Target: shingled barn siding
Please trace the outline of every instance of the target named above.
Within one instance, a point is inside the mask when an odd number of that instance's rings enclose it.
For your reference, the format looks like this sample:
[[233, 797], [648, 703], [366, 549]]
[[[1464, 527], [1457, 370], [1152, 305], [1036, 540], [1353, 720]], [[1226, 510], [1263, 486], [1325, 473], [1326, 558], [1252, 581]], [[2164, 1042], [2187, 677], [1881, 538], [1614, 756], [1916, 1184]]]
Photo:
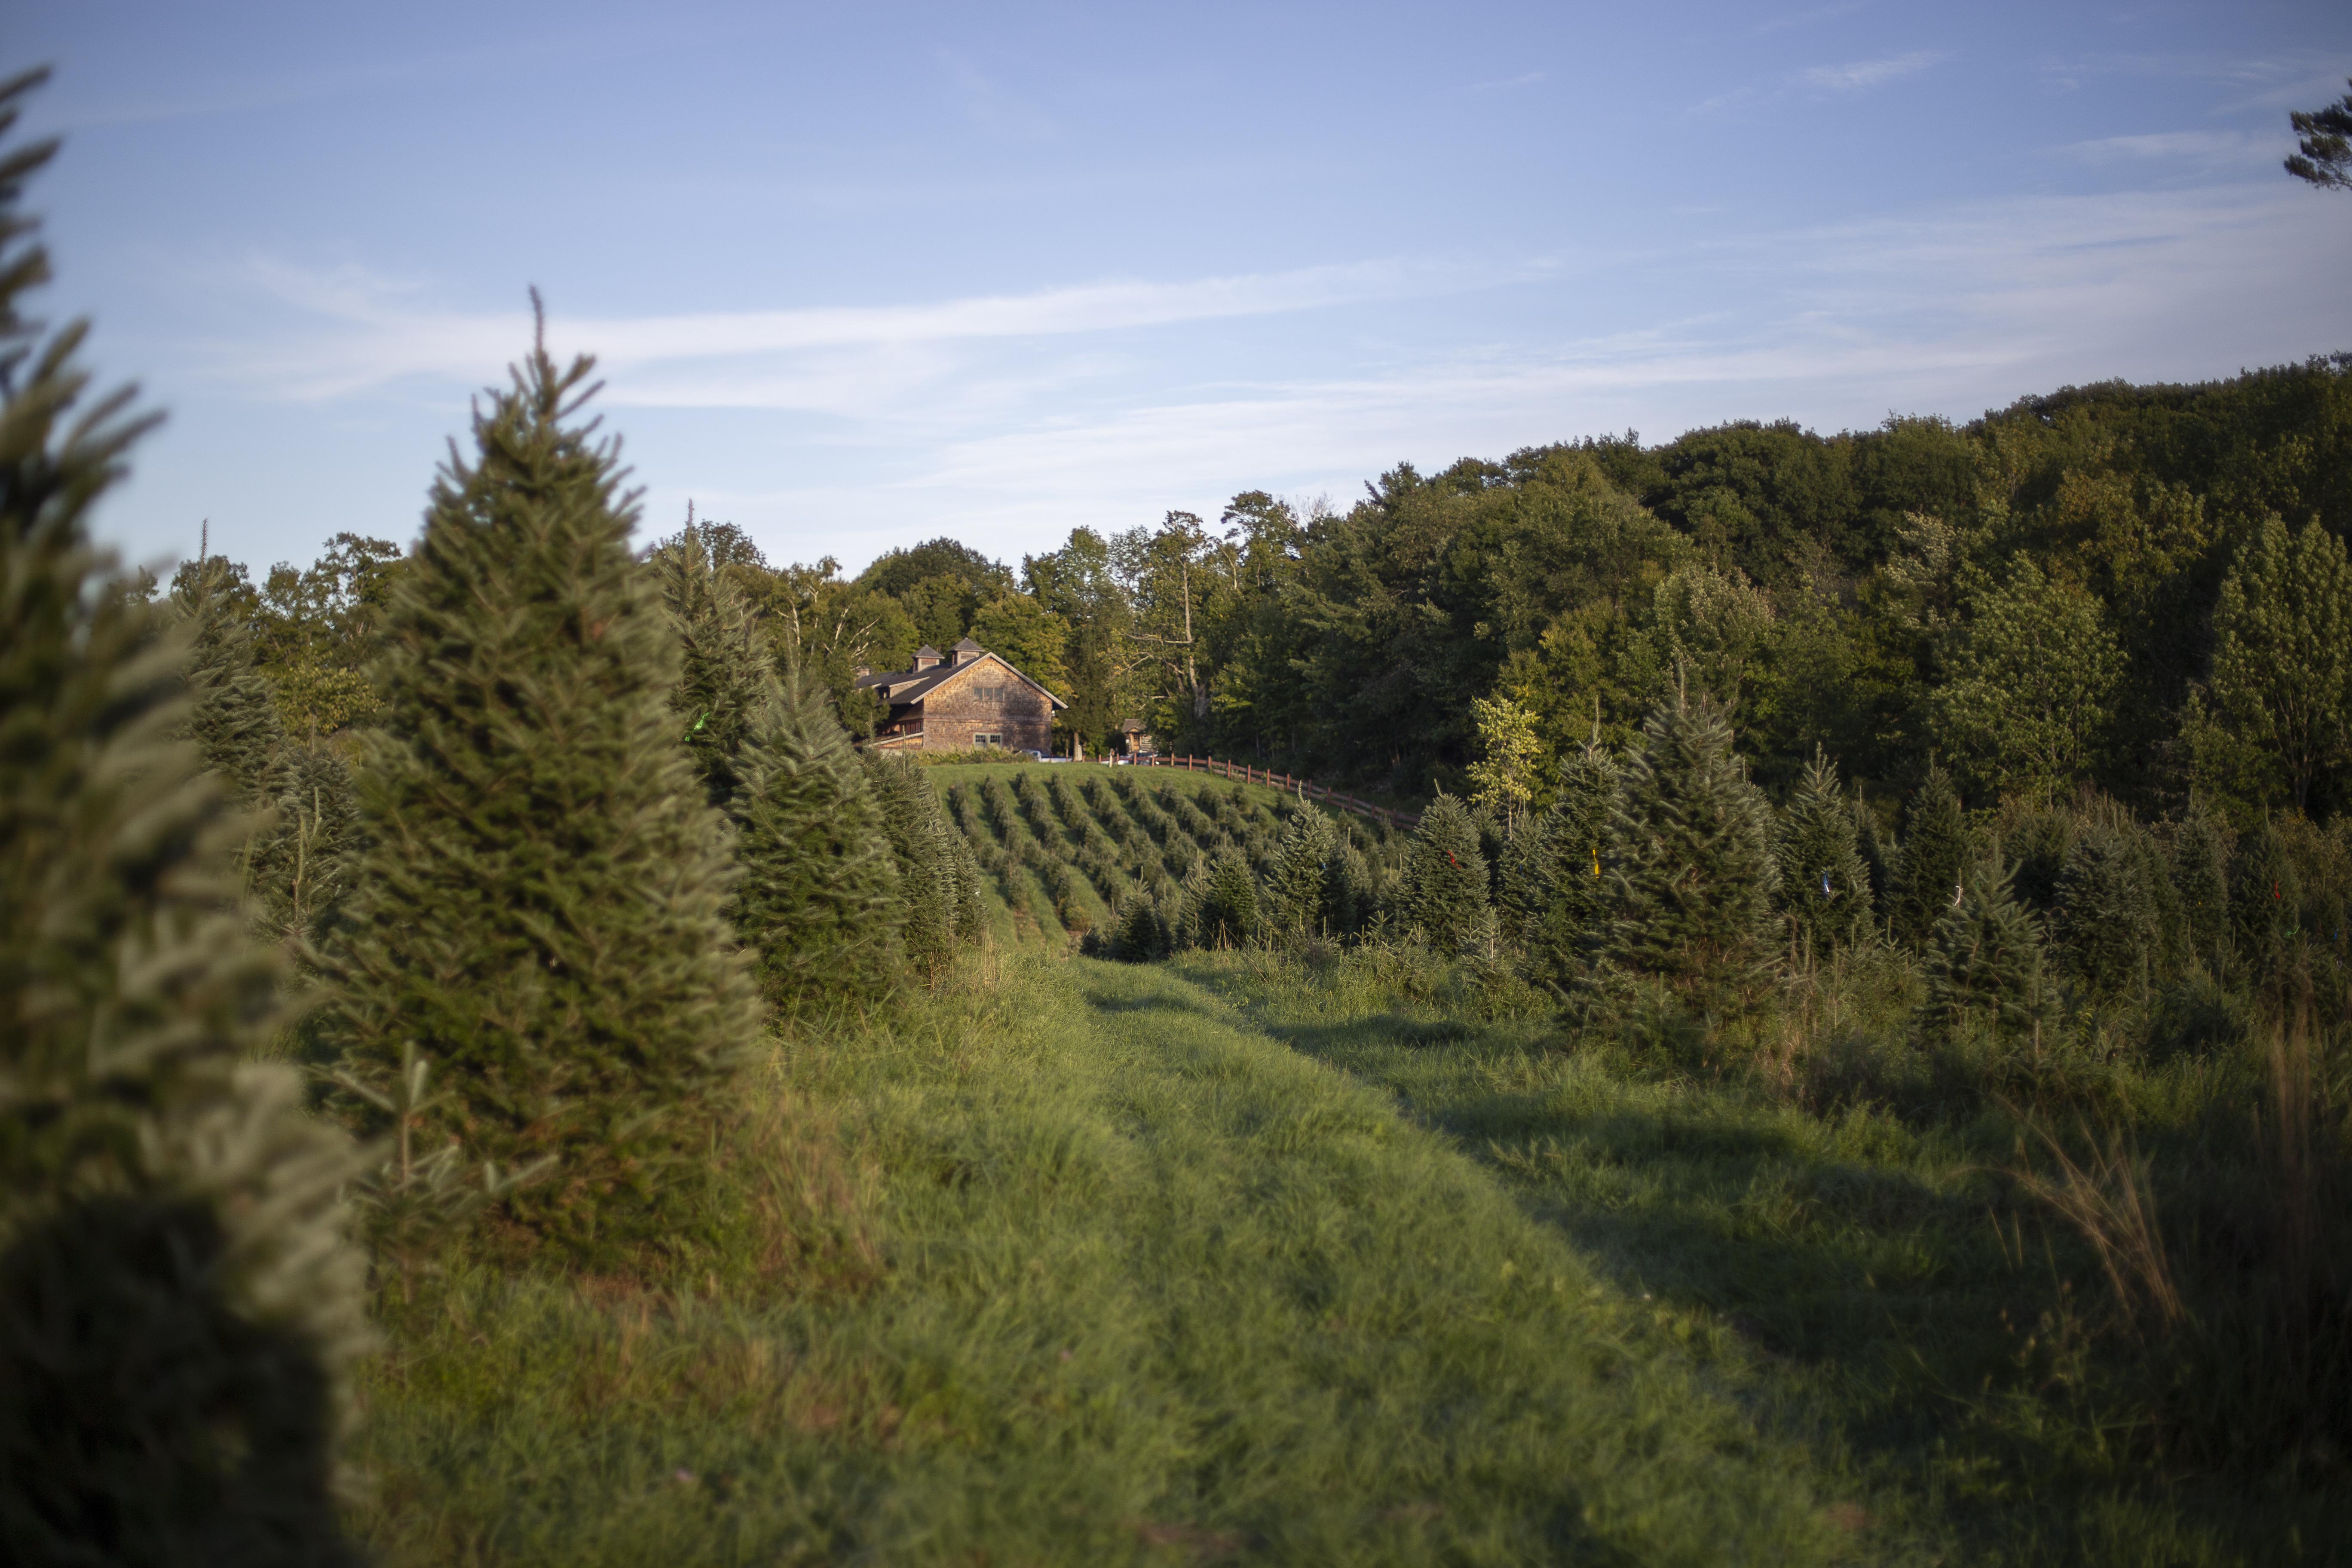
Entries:
[[924, 747], [929, 750], [961, 749], [973, 744], [975, 735], [999, 734], [1003, 746], [1018, 750], [1048, 750], [1050, 742], [1050, 711], [1046, 697], [999, 668], [986, 667], [927, 696], [923, 701]]

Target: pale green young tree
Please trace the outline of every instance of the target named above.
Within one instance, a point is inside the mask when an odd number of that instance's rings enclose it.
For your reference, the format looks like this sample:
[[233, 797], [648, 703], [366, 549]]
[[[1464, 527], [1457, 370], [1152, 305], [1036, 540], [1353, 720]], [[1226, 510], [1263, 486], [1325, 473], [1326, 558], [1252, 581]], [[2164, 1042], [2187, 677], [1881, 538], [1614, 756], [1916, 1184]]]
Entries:
[[2124, 658], [2099, 600], [2079, 585], [2050, 580], [2031, 560], [2020, 558], [2005, 584], [1979, 591], [1950, 660], [1950, 679], [1934, 697], [1937, 728], [1948, 755], [1981, 785], [2009, 793], [2045, 790], [2077, 777], [2091, 764], [2112, 721], [2112, 701], [2124, 671]]
[[1483, 757], [1469, 769], [1475, 804], [1490, 809], [1504, 821], [1507, 833], [1515, 837], [1540, 790], [1544, 747], [1538, 733], [1538, 715], [1508, 695], [1474, 700], [1472, 706]]
[[1685, 679], [1727, 707], [1735, 709], [1771, 634], [1776, 611], [1770, 598], [1735, 566], [1724, 573], [1704, 563], [1683, 567], [1664, 578], [1654, 590], [1653, 606], [1663, 674], [1671, 684], [1678, 668]]
[[2343, 542], [2314, 521], [2294, 534], [2273, 515], [2242, 550], [2222, 588], [2214, 618], [2213, 703], [2231, 730], [2273, 757], [2298, 809], [2305, 808], [2314, 783], [2345, 744], [2348, 707], [2352, 707], [2352, 572]]

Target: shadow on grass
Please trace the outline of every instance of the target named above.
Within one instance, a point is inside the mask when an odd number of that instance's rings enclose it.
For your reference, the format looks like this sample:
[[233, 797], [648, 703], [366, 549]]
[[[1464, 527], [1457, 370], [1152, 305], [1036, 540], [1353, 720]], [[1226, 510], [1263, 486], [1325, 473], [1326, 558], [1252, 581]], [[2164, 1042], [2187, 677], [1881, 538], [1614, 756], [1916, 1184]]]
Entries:
[[1628, 1296], [1710, 1325], [1749, 1349], [1780, 1420], [1830, 1432], [1855, 1466], [1911, 1493], [1925, 1520], [1938, 1518], [1985, 1554], [2072, 1560], [2073, 1510], [2062, 1502], [2027, 1520], [1991, 1495], [1973, 1499], [1975, 1465], [2038, 1482], [2069, 1472], [2088, 1488], [2114, 1479], [2079, 1454], [2068, 1424], [1987, 1420], [1989, 1404], [2038, 1398], [2031, 1380], [2052, 1373], [2048, 1309], [2063, 1256], [1997, 1241], [2007, 1188], [1948, 1149], [1928, 1159], [1907, 1136], [1855, 1141], [1736, 1089], [1620, 1078], [1536, 1047], [1524, 1030], [1383, 1015], [1331, 1024], [1259, 1016], [1257, 1024], [1293, 1049], [1391, 1091], [1404, 1114], [1502, 1176], [1531, 1217], [1558, 1230]]

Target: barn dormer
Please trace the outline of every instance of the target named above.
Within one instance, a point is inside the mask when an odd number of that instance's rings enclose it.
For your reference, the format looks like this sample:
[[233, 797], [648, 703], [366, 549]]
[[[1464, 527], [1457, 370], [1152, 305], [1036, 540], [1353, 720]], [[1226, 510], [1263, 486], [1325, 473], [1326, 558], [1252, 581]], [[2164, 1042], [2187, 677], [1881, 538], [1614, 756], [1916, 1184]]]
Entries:
[[950, 651], [948, 661], [951, 668], [960, 667], [982, 657], [985, 650], [974, 640], [968, 637], [956, 643]]
[[913, 657], [912, 670], [919, 672], [932, 668], [942, 661], [942, 656], [936, 647], [927, 644], [918, 649]]

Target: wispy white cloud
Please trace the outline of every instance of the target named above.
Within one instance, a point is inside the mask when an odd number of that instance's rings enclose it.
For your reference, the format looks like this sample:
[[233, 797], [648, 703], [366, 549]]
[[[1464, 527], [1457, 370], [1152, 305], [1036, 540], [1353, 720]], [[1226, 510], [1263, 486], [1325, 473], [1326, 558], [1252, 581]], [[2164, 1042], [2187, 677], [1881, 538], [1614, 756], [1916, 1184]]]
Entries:
[[1813, 67], [1800, 73], [1799, 80], [1809, 86], [1832, 91], [1852, 91], [1868, 89], [1921, 72], [1948, 57], [1942, 51], [1920, 50], [1886, 58]]
[[2122, 374], [2145, 380], [2221, 374], [2352, 341], [2352, 313], [2321, 263], [2329, 214], [2268, 186], [1976, 204], [1720, 241], [1712, 259], [1729, 272], [1784, 267], [1794, 282], [1772, 302], [1599, 336], [1513, 341], [1293, 379], [1193, 384], [1102, 400], [1093, 407], [951, 432], [893, 478], [862, 487], [816, 486], [745, 497], [739, 520], [774, 528], [780, 547], [804, 537], [849, 560], [894, 531], [938, 526], [992, 551], [1034, 550], [1069, 527], [1146, 521], [1169, 506], [1211, 507], [1243, 488], [1346, 493], [1401, 458], [1431, 464], [1633, 425], [1654, 438], [1727, 418], [1786, 413], [1825, 428], [1873, 424], [1891, 408], [1968, 417], [2028, 390]]
[[1814, 25], [1843, 17], [1867, 8], [1874, 0], [1835, 0], [1832, 3], [1769, 19], [1755, 26], [1750, 31], [1757, 36], [1792, 28]]
[[[1210, 508], [1245, 487], [1345, 495], [1400, 458], [1432, 463], [1631, 425], [1656, 438], [1725, 418], [1786, 413], [1825, 427], [1873, 423], [1890, 408], [1968, 416], [2024, 391], [2118, 374], [2149, 380], [2218, 374], [2352, 343], [2352, 306], [2327, 270], [2336, 213], [2280, 180], [2237, 185], [1921, 207], [1864, 220], [1515, 264], [1391, 260], [1202, 279], [1103, 282], [1017, 295], [827, 309], [553, 320], [555, 344], [596, 348], [614, 381], [608, 400], [656, 422], [685, 410], [730, 410], [730, 429], [767, 431], [740, 447], [674, 453], [654, 478], [648, 513], [668, 517], [689, 492], [752, 531], [775, 555], [860, 562], [888, 543], [941, 530], [1006, 556], [1043, 547], [1070, 528], [1146, 521], [1171, 505]], [[276, 395], [284, 385], [358, 411], [402, 374], [446, 390], [489, 380], [530, 330], [522, 311], [463, 314], [435, 310], [430, 289], [353, 268], [310, 270], [255, 264], [244, 276], [302, 321], [303, 331], [264, 351], [223, 351], [215, 369]], [[1351, 307], [1357, 329], [1260, 356], [1253, 371], [1152, 329], [1254, 319]], [[1486, 322], [1420, 345], [1386, 337], [1390, 301], [1506, 282], [1542, 285]], [[1642, 300], [1625, 330], [1596, 331], [1583, 301]]]
[[2081, 161], [2096, 164], [2149, 161], [2186, 163], [2207, 166], [2236, 163], [2268, 161], [2275, 155], [2278, 138], [2264, 139], [2242, 132], [2214, 131], [2189, 131], [2122, 135], [2066, 144], [2058, 151]]
[[2216, 113], [2301, 108], [2340, 91], [2352, 63], [2340, 54], [2227, 55], [2206, 53], [2091, 53], [2038, 59], [2032, 68], [2048, 89], [2073, 91], [2087, 80], [2114, 77], [2203, 81], [2223, 89], [2227, 96], [2211, 106]]
[[1784, 101], [1791, 96], [1805, 93], [1862, 91], [1927, 69], [1950, 57], [1943, 50], [1923, 50], [1881, 58], [1812, 67], [1768, 83], [1748, 83], [1710, 97], [1693, 105], [1693, 112], [1715, 112], [1752, 104]]
[[[769, 395], [797, 407], [803, 399], [793, 387], [830, 385], [831, 375], [808, 370], [829, 355], [862, 356], [862, 363], [904, 367], [879, 384], [899, 386], [946, 363], [935, 355], [945, 345], [981, 340], [1064, 337], [1163, 327], [1193, 321], [1291, 313], [1371, 300], [1456, 292], [1543, 270], [1538, 262], [1507, 272], [1492, 266], [1392, 259], [1174, 281], [1115, 280], [1013, 295], [978, 296], [931, 303], [614, 317], [552, 317], [551, 340], [594, 352], [623, 398], [644, 394], [663, 402], [687, 402], [694, 384], [709, 387], [713, 405], [754, 405]], [[238, 269], [247, 283], [297, 316], [299, 323], [273, 342], [201, 344], [197, 356], [215, 375], [305, 401], [330, 400], [415, 375], [480, 382], [528, 339], [530, 321], [525, 311], [460, 312], [434, 309], [418, 285], [353, 268], [312, 269], [257, 257]], [[797, 361], [788, 367], [716, 368], [764, 359]]]

